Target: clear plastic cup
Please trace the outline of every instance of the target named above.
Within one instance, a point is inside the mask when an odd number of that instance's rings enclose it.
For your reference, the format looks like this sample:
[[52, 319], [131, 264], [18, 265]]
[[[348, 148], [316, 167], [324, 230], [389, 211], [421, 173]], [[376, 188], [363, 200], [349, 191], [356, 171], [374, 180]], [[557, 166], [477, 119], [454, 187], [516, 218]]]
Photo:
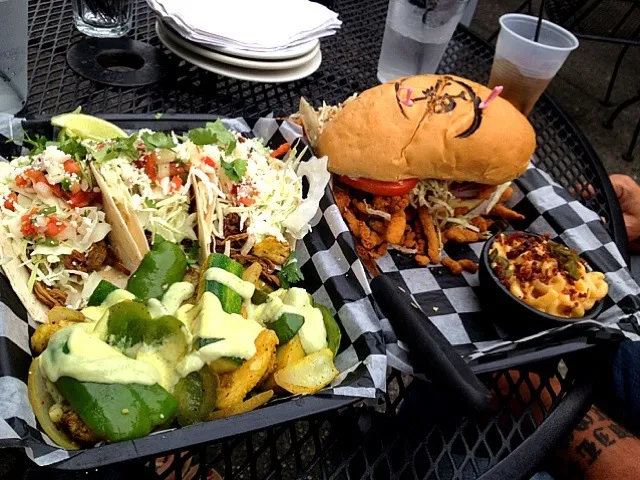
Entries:
[[500, 85], [504, 87], [501, 96], [508, 100], [525, 115], [529, 114], [540, 96], [564, 63], [570, 52], [578, 47], [579, 42], [573, 34], [561, 27], [543, 19], [538, 41], [533, 41], [539, 18], [522, 14], [505, 14], [500, 19], [501, 27], [497, 42], [495, 55], [489, 84], [490, 88]]
[[24, 108], [27, 99], [28, 81], [28, 19], [27, 0], [0, 0], [0, 30], [2, 34], [2, 41], [0, 45], [0, 113], [6, 113], [15, 114]]

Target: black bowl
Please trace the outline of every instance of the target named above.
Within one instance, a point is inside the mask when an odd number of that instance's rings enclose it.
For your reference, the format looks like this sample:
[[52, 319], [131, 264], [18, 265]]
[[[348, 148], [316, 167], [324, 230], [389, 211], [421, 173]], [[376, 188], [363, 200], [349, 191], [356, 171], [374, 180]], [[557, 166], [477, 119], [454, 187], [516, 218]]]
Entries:
[[[580, 321], [594, 318], [601, 312], [603, 304], [602, 300], [595, 303], [593, 307], [580, 318], [566, 318], [553, 315], [540, 311], [514, 296], [500, 280], [490, 266], [489, 253], [497, 234], [486, 241], [479, 260], [479, 275], [481, 299], [485, 309], [495, 314], [492, 319], [507, 332], [521, 336], [531, 334], [548, 329], [563, 326]], [[520, 232], [509, 232], [505, 234], [520, 233], [529, 236], [542, 236], [522, 231]]]

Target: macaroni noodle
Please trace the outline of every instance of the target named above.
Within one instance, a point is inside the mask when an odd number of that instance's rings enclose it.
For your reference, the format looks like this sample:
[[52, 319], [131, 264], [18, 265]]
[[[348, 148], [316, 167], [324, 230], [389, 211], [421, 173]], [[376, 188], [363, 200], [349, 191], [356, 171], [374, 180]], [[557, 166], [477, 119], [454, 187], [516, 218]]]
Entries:
[[580, 318], [608, 293], [608, 286], [601, 272], [588, 271], [588, 266], [574, 251], [545, 237], [531, 236], [520, 233], [497, 236], [491, 248], [490, 257], [491, 268], [514, 296], [540, 311], [560, 317], [573, 318]]

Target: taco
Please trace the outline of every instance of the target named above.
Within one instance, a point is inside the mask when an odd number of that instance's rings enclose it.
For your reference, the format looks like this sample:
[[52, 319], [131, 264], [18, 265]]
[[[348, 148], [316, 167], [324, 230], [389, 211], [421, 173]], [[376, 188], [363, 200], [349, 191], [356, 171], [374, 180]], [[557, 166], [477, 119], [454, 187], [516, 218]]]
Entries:
[[38, 322], [46, 322], [48, 309], [57, 306], [79, 307], [84, 302], [88, 288], [104, 278], [117, 285], [123, 285], [129, 270], [112, 248], [116, 235], [107, 221], [102, 205], [102, 193], [90, 175], [84, 148], [75, 140], [67, 139], [61, 143], [46, 145], [43, 140], [28, 154], [0, 164], [0, 249], [4, 271], [31, 316]]
[[179, 141], [175, 135], [141, 130], [128, 137], [106, 140], [101, 142], [85, 140], [92, 172], [105, 197], [104, 207], [108, 221], [121, 239], [126, 239], [126, 245], [120, 245], [119, 254], [135, 268], [152, 245], [160, 238], [181, 245], [185, 252], [197, 251], [196, 215], [192, 202], [192, 183], [186, 159], [181, 155]]
[[[310, 229], [309, 223], [316, 213], [329, 178], [325, 159], [312, 158], [305, 162], [301, 161], [305, 151], [298, 152], [286, 142], [274, 150], [265, 146], [262, 139], [246, 137], [237, 132], [226, 129], [222, 123], [218, 121], [203, 128], [190, 131], [182, 144], [184, 151], [188, 152], [191, 169], [198, 172], [194, 177], [194, 189], [202, 259], [212, 252], [224, 252], [245, 266], [257, 261], [262, 267], [263, 279], [277, 287], [280, 283], [276, 274], [292, 257], [296, 240], [301, 239]], [[304, 196], [303, 180], [306, 175], [309, 187]]]

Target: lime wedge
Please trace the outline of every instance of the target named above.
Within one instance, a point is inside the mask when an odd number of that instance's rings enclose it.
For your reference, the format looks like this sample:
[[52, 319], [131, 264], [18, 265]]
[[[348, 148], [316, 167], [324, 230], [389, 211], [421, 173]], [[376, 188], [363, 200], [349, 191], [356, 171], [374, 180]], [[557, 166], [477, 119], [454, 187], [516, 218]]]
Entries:
[[69, 132], [73, 135], [85, 139], [100, 141], [112, 138], [125, 137], [129, 136], [121, 128], [103, 119], [89, 115], [77, 113], [68, 113], [52, 117], [51, 121], [52, 125], [62, 128]]

